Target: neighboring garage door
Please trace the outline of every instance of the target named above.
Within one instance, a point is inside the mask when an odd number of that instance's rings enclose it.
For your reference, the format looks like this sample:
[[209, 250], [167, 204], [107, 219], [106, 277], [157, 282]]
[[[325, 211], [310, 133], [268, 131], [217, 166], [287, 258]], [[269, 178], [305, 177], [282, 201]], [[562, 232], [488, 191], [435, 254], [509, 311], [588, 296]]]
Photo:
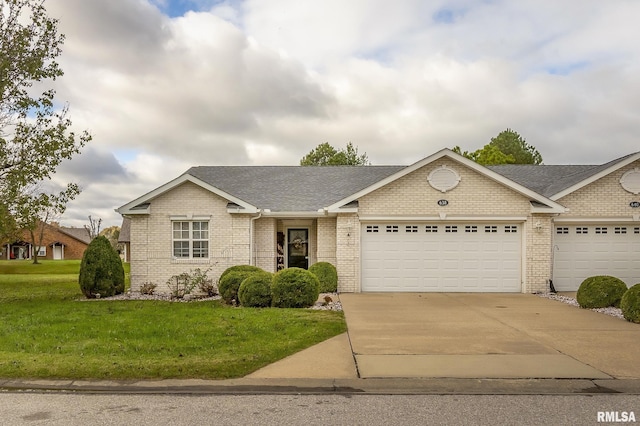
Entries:
[[516, 224], [494, 224], [472, 223], [446, 224], [436, 223], [370, 223], [362, 226], [362, 291], [447, 292], [521, 292], [521, 226]]
[[596, 275], [610, 275], [620, 278], [629, 286], [640, 282], [640, 227], [625, 225], [559, 225], [555, 226], [554, 255], [554, 287], [559, 291], [576, 291], [585, 278]]

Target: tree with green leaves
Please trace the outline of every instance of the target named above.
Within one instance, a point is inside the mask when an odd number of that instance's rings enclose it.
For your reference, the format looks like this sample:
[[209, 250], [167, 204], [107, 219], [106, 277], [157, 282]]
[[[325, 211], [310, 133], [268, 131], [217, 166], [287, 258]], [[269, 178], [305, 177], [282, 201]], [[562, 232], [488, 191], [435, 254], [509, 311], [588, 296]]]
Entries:
[[526, 140], [516, 132], [508, 128], [500, 133], [482, 148], [472, 152], [465, 151], [463, 152], [459, 146], [454, 147], [453, 151], [482, 165], [517, 164], [533, 164], [537, 165], [542, 164], [543, 160], [541, 155], [536, 148], [531, 145], [527, 144]]
[[68, 116], [68, 105], [58, 108], [54, 102], [55, 90], [44, 88], [46, 82], [55, 80], [64, 74], [56, 60], [60, 53], [65, 36], [57, 32], [57, 20], [48, 17], [43, 0], [3, 0], [0, 5], [0, 222], [11, 224], [11, 229], [1, 229], [0, 240], [6, 239], [18, 229], [33, 230], [37, 222], [33, 217], [43, 217], [45, 212], [52, 209], [59, 213], [63, 212], [67, 202], [79, 195], [80, 189], [76, 184], [71, 183], [59, 193], [47, 189], [43, 183], [49, 180], [63, 160], [72, 158], [92, 138], [85, 130], [78, 136], [71, 129], [71, 122]]
[[324, 143], [319, 145], [302, 158], [300, 162], [300, 166], [322, 166], [345, 165], [350, 165], [354, 166], [361, 165], [370, 165], [366, 152], [359, 155], [358, 150], [350, 141], [347, 145], [346, 148], [339, 151], [328, 143]]

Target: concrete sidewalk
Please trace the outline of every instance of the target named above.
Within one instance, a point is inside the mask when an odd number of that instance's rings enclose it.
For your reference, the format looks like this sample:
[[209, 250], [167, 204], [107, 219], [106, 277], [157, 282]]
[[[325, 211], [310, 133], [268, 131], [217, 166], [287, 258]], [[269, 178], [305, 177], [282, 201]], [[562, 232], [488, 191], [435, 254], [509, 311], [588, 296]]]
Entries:
[[248, 379], [353, 379], [358, 378], [355, 362], [350, 345], [347, 332], [327, 340], [265, 367], [247, 376]]

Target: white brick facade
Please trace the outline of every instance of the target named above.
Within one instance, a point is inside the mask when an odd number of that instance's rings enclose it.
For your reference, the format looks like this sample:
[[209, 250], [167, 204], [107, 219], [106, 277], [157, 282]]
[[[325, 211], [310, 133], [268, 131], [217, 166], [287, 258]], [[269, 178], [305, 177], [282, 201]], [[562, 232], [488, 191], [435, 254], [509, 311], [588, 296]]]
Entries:
[[[196, 183], [185, 182], [155, 196], [145, 214], [131, 214], [131, 289], [136, 292], [143, 283], [150, 282], [158, 285], [157, 291], [167, 291], [166, 282], [170, 277], [196, 268], [211, 269], [210, 275], [215, 279], [229, 266], [240, 264], [254, 264], [272, 273], [277, 270], [278, 240], [286, 237], [288, 228], [307, 228], [309, 232], [309, 265], [318, 262], [330, 262], [338, 268], [340, 292], [361, 292], [361, 226], [368, 221], [421, 221], [426, 223], [483, 222], [515, 223], [522, 229], [522, 292], [540, 292], [548, 290], [553, 268], [554, 227], [561, 221], [618, 221], [640, 223], [640, 208], [632, 208], [629, 202], [640, 201], [640, 197], [623, 190], [619, 181], [625, 172], [640, 167], [640, 160], [625, 166], [559, 199], [557, 203], [569, 209], [564, 213], [542, 213], [532, 209], [532, 195], [519, 186], [508, 182], [447, 155], [440, 158], [359, 197], [357, 206], [347, 213], [310, 212], [304, 217], [278, 216], [276, 212], [245, 213], [228, 211], [229, 200]], [[173, 258], [172, 220], [205, 220], [209, 222], [209, 257], [204, 259], [182, 260]], [[455, 188], [444, 193], [433, 188], [426, 179], [432, 171], [443, 166], [455, 170], [461, 179]], [[438, 200], [447, 200], [447, 206], [439, 206]]]

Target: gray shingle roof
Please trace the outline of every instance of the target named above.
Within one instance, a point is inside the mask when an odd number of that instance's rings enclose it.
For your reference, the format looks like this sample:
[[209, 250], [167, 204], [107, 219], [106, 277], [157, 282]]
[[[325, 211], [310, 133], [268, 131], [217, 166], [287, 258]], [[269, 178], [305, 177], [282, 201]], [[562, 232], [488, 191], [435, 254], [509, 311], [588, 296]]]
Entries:
[[89, 232], [84, 228], [64, 227], [60, 227], [59, 230], [64, 233], [84, 243], [89, 244], [91, 240]]
[[605, 170], [635, 154], [630, 154], [601, 165], [506, 165], [488, 166], [488, 168], [497, 173], [546, 197], [550, 197], [587, 179], [592, 176]]
[[317, 211], [353, 194], [401, 170], [407, 166], [325, 166], [321, 167], [279, 166], [200, 166], [189, 169], [186, 173], [195, 177], [258, 208], [276, 211]]
[[118, 240], [119, 243], [123, 243], [130, 242], [130, 228], [131, 222], [130, 218], [124, 217], [122, 222]]
[[[281, 166], [199, 166], [190, 168], [183, 176], [190, 175], [257, 208], [279, 212], [316, 212], [321, 209], [332, 205], [410, 166], [325, 166], [321, 167]], [[490, 166], [489, 169], [545, 197], [551, 197], [639, 153], [634, 153], [601, 165], [512, 165]], [[129, 208], [133, 210], [148, 206], [149, 198], [141, 197], [143, 204]]]

